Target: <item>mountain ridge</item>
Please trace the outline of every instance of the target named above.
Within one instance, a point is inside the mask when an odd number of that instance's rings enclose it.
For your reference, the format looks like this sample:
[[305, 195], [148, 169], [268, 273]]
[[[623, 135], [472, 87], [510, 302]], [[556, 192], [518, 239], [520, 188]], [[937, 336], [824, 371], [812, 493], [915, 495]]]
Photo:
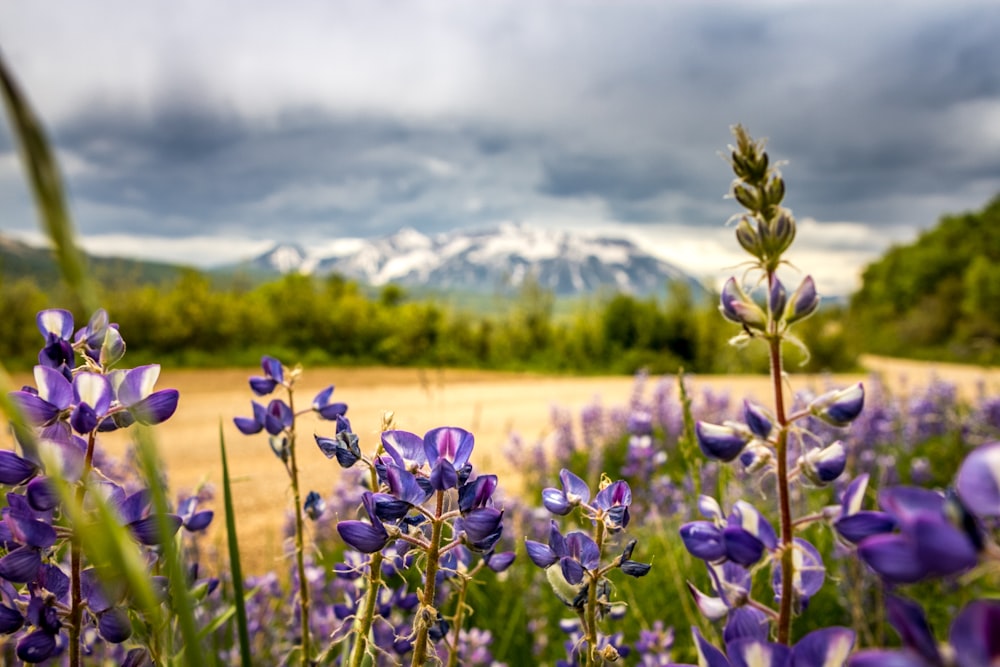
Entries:
[[697, 279], [674, 265], [644, 251], [630, 239], [608, 235], [592, 236], [561, 230], [549, 230], [507, 223], [499, 226], [468, 231], [455, 231], [429, 236], [410, 228], [404, 228], [392, 235], [371, 239], [350, 239], [322, 250], [308, 251], [296, 244], [278, 243], [268, 251], [242, 264], [255, 270], [281, 274], [293, 272], [315, 275], [337, 274], [375, 286], [394, 284], [409, 287], [495, 291], [499, 288], [520, 288], [530, 276], [542, 287], [560, 296], [580, 295], [610, 290], [641, 296], [666, 292], [672, 284], [683, 283], [699, 294], [705, 289]]

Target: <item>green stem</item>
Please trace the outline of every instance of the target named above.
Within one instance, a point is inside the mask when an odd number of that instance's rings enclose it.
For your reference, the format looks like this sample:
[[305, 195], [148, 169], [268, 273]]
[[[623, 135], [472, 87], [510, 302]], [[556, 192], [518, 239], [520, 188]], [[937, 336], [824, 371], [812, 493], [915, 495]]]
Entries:
[[[780, 518], [780, 545], [782, 576], [782, 586], [777, 638], [779, 643], [789, 644], [792, 618], [794, 573], [793, 554], [793, 523], [790, 505], [788, 458], [788, 421], [785, 410], [782, 374], [781, 336], [776, 332], [777, 325], [772, 321], [772, 329], [768, 338], [770, 350], [770, 369], [775, 400], [775, 412], [779, 427], [776, 450], [777, 464], [777, 484]], [[769, 288], [776, 278], [773, 273], [768, 273]]]
[[438, 569], [443, 522], [440, 518], [443, 512], [444, 502], [444, 491], [437, 491], [435, 518], [432, 521], [432, 533], [430, 543], [426, 553], [425, 585], [421, 598], [416, 622], [414, 647], [411, 667], [419, 667], [425, 664], [427, 656], [427, 648], [430, 625], [436, 621], [436, 610], [434, 603], [436, 592], [436, 577]]
[[[304, 545], [304, 528], [303, 511], [299, 484], [295, 442], [295, 428], [293, 424], [288, 433], [289, 468], [295, 511], [295, 541], [296, 561], [299, 584], [300, 620], [302, 635], [302, 657], [301, 664], [306, 667], [311, 663], [311, 642], [309, 621], [310, 617], [310, 597], [305, 568]], [[294, 415], [293, 392], [289, 389], [289, 407]]]
[[380, 551], [372, 554], [369, 564], [368, 585], [363, 612], [356, 622], [356, 640], [350, 662], [350, 667], [360, 667], [368, 649], [370, 631], [373, 623], [378, 595], [381, 584], [381, 571], [383, 555]]
[[[585, 667], [596, 665], [603, 661], [598, 657], [597, 606], [598, 585], [602, 576], [599, 569], [589, 574], [588, 596], [584, 622], [585, 639], [587, 646], [584, 663]], [[596, 523], [595, 541], [600, 555], [603, 550], [603, 543], [605, 535], [605, 523], [599, 518]]]
[[[71, 606], [68, 620], [69, 642], [69, 667], [78, 667], [82, 666], [80, 641], [83, 608], [81, 578], [82, 562], [82, 546], [76, 539], [71, 539], [71, 572], [70, 576], [71, 590]], [[92, 465], [97, 433], [92, 431], [89, 435], [83, 471], [76, 493], [76, 502], [78, 507], [82, 507], [85, 498], [86, 484]]]

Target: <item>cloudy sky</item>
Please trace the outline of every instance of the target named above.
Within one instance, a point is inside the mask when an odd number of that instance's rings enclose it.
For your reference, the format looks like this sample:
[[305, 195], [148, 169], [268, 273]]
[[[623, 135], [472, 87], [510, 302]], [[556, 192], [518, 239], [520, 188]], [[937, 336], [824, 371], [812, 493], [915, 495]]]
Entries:
[[[78, 228], [88, 249], [212, 265], [255, 254], [276, 239], [317, 246], [338, 238], [386, 235], [408, 225], [428, 234], [513, 221], [552, 227], [624, 234], [698, 275], [717, 277], [741, 259], [727, 220], [738, 208], [724, 197], [731, 175], [720, 154], [736, 121], [768, 139], [772, 157], [784, 160], [789, 204], [801, 223], [793, 259], [832, 293], [852, 290], [860, 268], [894, 242], [908, 242], [946, 213], [979, 208], [1000, 190], [1000, 8], [996, 2], [843, 2], [776, 0], [761, 2], [662, 2], [650, 0], [378, 0], [243, 2], [96, 0], [80, 4], [42, 1], [0, 3], [0, 48], [56, 141]], [[0, 131], [0, 231], [24, 235], [36, 226], [6, 125]]]

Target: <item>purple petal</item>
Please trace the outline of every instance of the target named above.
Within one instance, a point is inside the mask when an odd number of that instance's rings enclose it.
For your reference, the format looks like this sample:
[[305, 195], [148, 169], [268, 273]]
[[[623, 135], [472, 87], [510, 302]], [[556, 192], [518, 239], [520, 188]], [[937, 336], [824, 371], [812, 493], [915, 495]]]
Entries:
[[744, 420], [751, 431], [754, 435], [761, 439], [766, 440], [769, 436], [773, 425], [762, 408], [746, 400], [744, 403]]
[[842, 510], [842, 516], [847, 516], [859, 512], [862, 504], [869, 479], [869, 475], [866, 473], [856, 477], [848, 486], [841, 498]]
[[557, 554], [547, 545], [530, 540], [525, 540], [526, 551], [531, 561], [539, 567], [546, 568], [554, 564], [559, 558]]
[[74, 398], [77, 403], [85, 403], [93, 408], [94, 412], [101, 416], [105, 415], [110, 407], [114, 394], [111, 384], [106, 376], [94, 373], [80, 373], [73, 379]]
[[792, 652], [787, 646], [751, 638], [746, 638], [727, 643], [727, 653], [732, 667], [787, 667]]
[[588, 535], [580, 531], [572, 531], [566, 536], [565, 545], [568, 556], [580, 562], [583, 566], [589, 570], [594, 570], [600, 565], [600, 551], [593, 539]]
[[563, 468], [559, 475], [562, 487], [567, 499], [571, 505], [586, 504], [590, 498], [590, 489], [584, 480], [567, 469]]
[[123, 608], [112, 608], [98, 615], [98, 632], [102, 638], [111, 643], [120, 643], [125, 641], [131, 637], [132, 631], [131, 622], [127, 613]]
[[733, 526], [727, 526], [723, 531], [723, 535], [726, 558], [744, 566], [749, 566], [758, 562], [764, 553], [764, 544], [756, 537], [741, 527]]
[[424, 437], [424, 448], [426, 457], [429, 464], [433, 465], [439, 456], [448, 459], [456, 469], [465, 466], [474, 448], [474, 436], [466, 430], [456, 427], [440, 427], [427, 432]]
[[616, 506], [627, 506], [631, 504], [632, 496], [628, 483], [623, 480], [619, 480], [601, 490], [595, 499], [596, 506], [606, 510]]
[[698, 558], [711, 562], [719, 561], [726, 557], [726, 547], [722, 532], [714, 523], [703, 521], [697, 521], [684, 524], [680, 530], [680, 535], [685, 546], [691, 554]]
[[50, 334], [64, 340], [69, 340], [73, 334], [74, 323], [73, 316], [69, 311], [61, 309], [47, 309], [39, 312], [36, 316], [36, 323], [40, 332], [46, 337]]
[[51, 657], [57, 647], [55, 636], [40, 630], [37, 630], [26, 635], [19, 640], [16, 647], [16, 653], [19, 658], [27, 663], [39, 663]]
[[394, 465], [389, 464], [386, 468], [386, 480], [391, 494], [397, 498], [413, 505], [420, 505], [429, 497], [429, 493], [422, 488], [413, 474]]
[[698, 655], [700, 667], [731, 667], [730, 663], [719, 649], [711, 645], [700, 633], [697, 627], [692, 626], [692, 630], [695, 640], [695, 645]]
[[8, 553], [0, 559], [0, 577], [12, 583], [28, 583], [35, 579], [41, 565], [41, 559], [40, 552], [34, 548], [22, 546]]
[[278, 384], [276, 380], [270, 378], [258, 376], [253, 376], [249, 378], [249, 385], [254, 394], [260, 396], [264, 396], [268, 395], [274, 391]]
[[155, 425], [163, 422], [170, 418], [176, 410], [179, 398], [179, 392], [175, 389], [165, 389], [154, 393], [130, 407], [129, 411], [136, 421], [145, 425]]
[[19, 408], [27, 422], [34, 425], [40, 425], [48, 423], [60, 416], [61, 409], [46, 401], [35, 394], [25, 391], [16, 391], [9, 394], [10, 398]]
[[852, 630], [842, 627], [830, 627], [811, 632], [798, 641], [793, 649], [790, 663], [788, 667], [842, 667], [848, 659], [855, 642], [855, 634]]
[[562, 516], [566, 515], [576, 506], [571, 504], [563, 490], [550, 487], [542, 490], [542, 499], [543, 505], [550, 513]]
[[740, 499], [734, 504], [732, 513], [729, 519], [729, 525], [736, 524], [760, 540], [768, 550], [774, 550], [777, 546], [777, 536], [773, 528], [766, 518], [751, 504]]
[[729, 607], [722, 598], [705, 595], [692, 584], [688, 581], [687, 585], [688, 589], [695, 601], [696, 605], [701, 613], [710, 621], [716, 621], [726, 617], [729, 611]]
[[741, 606], [731, 611], [724, 629], [723, 637], [725, 644], [741, 639], [754, 639], [762, 642], [767, 640], [769, 635], [769, 623], [766, 615], [759, 610], [748, 606]]
[[[151, 516], [129, 523], [127, 526], [139, 542], [145, 545], [149, 546], [160, 545], [163, 541], [163, 537], [160, 532], [158, 517], [152, 514]], [[171, 537], [178, 531], [182, 523], [181, 517], [169, 513], [166, 517], [167, 524], [166, 528]]]
[[24, 624], [24, 619], [19, 611], [0, 603], [0, 634], [10, 635], [19, 630]]
[[1000, 516], [1000, 442], [993, 442], [981, 446], [972, 451], [962, 463], [957, 476], [956, 484], [958, 493], [962, 501], [973, 514], [983, 518]]
[[919, 516], [912, 522], [912, 533], [919, 559], [923, 562], [930, 573], [943, 576], [949, 576], [973, 568], [978, 562], [978, 555], [972, 543], [964, 533], [946, 520], [942, 518], [926, 516]]
[[881, 534], [867, 538], [858, 545], [858, 554], [877, 574], [890, 583], [913, 583], [927, 576], [928, 570], [918, 557], [912, 542], [899, 534]]
[[459, 481], [457, 472], [451, 462], [447, 459], [442, 457], [438, 459], [431, 470], [430, 479], [431, 487], [438, 491], [443, 491], [457, 487]]
[[[793, 585], [796, 593], [802, 600], [807, 600], [819, 591], [825, 580], [825, 568], [819, 552], [806, 540], [795, 537], [793, 555]], [[772, 582], [776, 597], [780, 599], [782, 588], [782, 574], [781, 561], [777, 560], [772, 571]]]
[[279, 383], [283, 383], [283, 365], [279, 360], [273, 357], [266, 355], [262, 357], [261, 365], [262, 369], [267, 376], [274, 379]]
[[118, 399], [123, 406], [130, 407], [150, 395], [160, 374], [160, 367], [157, 363], [134, 368], [126, 372], [118, 388]]
[[506, 571], [514, 561], [516, 556], [515, 552], [511, 551], [496, 553], [487, 555], [485, 558], [487, 565], [493, 571], [498, 573]]
[[0, 450], [0, 484], [15, 486], [19, 485], [32, 478], [38, 470], [37, 466], [29, 461], [8, 450]]
[[718, 425], [698, 421], [695, 430], [700, 449], [706, 457], [713, 459], [729, 462], [737, 458], [749, 440], [747, 436], [728, 426]]
[[955, 619], [950, 631], [950, 644], [955, 647], [956, 661], [958, 665], [997, 665], [1000, 661], [1000, 601], [983, 599], [970, 602]]
[[34, 375], [38, 392], [38, 397], [52, 405], [60, 411], [66, 409], [72, 404], [74, 396], [73, 387], [63, 374], [57, 370], [42, 366], [35, 366]]
[[377, 527], [367, 522], [354, 520], [340, 521], [337, 525], [337, 530], [344, 542], [353, 548], [364, 553], [373, 553], [382, 549], [388, 541], [388, 534], [382, 525]]
[[54, 486], [47, 477], [36, 477], [27, 484], [25, 492], [25, 496], [32, 509], [41, 512], [45, 512], [54, 508], [59, 504], [60, 500], [59, 496]]
[[938, 664], [942, 663], [937, 644], [929, 625], [923, 608], [915, 602], [892, 595], [888, 595], [885, 604], [889, 622], [900, 636], [904, 646], [915, 651], [930, 664]]
[[942, 515], [944, 510], [944, 498], [940, 493], [926, 489], [910, 486], [897, 486], [882, 489], [879, 493], [878, 500], [879, 504], [884, 510], [893, 514], [901, 522], [905, 523], [919, 514], [929, 514]]
[[928, 663], [914, 653], [907, 651], [890, 651], [878, 649], [879, 650], [865, 650], [857, 652], [850, 657], [849, 667], [928, 667]]
[[381, 438], [383, 446], [399, 467], [406, 468], [410, 462], [418, 467], [422, 467], [427, 461], [423, 438], [413, 433], [400, 430], [382, 432]]
[[560, 568], [564, 579], [569, 583], [573, 585], [580, 584], [583, 580], [585, 571], [583, 565], [578, 561], [568, 557], [564, 557], [560, 559]]
[[486, 507], [491, 502], [493, 494], [497, 488], [498, 479], [496, 475], [481, 475], [472, 482], [462, 485], [459, 489], [459, 507], [461, 512], [466, 512], [474, 508]]
[[468, 535], [473, 541], [478, 542], [495, 533], [501, 525], [502, 521], [503, 512], [494, 508], [493, 507], [474, 509], [465, 514], [462, 519], [462, 525]]
[[209, 526], [214, 517], [214, 512], [209, 510], [196, 512], [183, 524], [186, 529], [191, 532], [195, 532], [203, 530]]
[[843, 517], [834, 522], [834, 527], [843, 538], [855, 544], [872, 535], [892, 532], [897, 524], [893, 516], [885, 512], [861, 511], [856, 513]]

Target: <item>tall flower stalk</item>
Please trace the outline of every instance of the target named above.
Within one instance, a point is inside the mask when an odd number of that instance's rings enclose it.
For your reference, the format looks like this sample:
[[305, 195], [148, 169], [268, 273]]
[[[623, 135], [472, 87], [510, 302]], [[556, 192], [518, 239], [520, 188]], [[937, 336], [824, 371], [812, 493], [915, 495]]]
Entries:
[[241, 432], [248, 435], [267, 431], [271, 449], [283, 464], [288, 474], [293, 497], [295, 526], [294, 545], [299, 604], [299, 615], [301, 638], [301, 665], [310, 665], [314, 654], [310, 623], [310, 595], [306, 571], [304, 510], [299, 480], [299, 472], [296, 445], [296, 420], [301, 415], [314, 412], [322, 419], [335, 420], [343, 417], [347, 410], [346, 404], [332, 402], [333, 386], [329, 386], [317, 394], [309, 408], [296, 413], [294, 399], [294, 386], [301, 374], [301, 366], [289, 370], [277, 359], [265, 355], [261, 364], [264, 375], [250, 377], [249, 384], [256, 396], [269, 396], [280, 387], [285, 391], [287, 401], [279, 398], [273, 399], [265, 406], [252, 400], [253, 417], [236, 417], [233, 422]]
[[[847, 426], [860, 414], [865, 398], [861, 384], [820, 396], [802, 410], [790, 413], [786, 404], [783, 348], [787, 342], [809, 353], [789, 329], [817, 310], [819, 299], [813, 279], [807, 275], [789, 296], [777, 273], [796, 235], [796, 222], [790, 211], [782, 206], [785, 192], [784, 180], [765, 152], [763, 142], [753, 140], [743, 127], [737, 126], [729, 160], [735, 176], [729, 193], [746, 210], [736, 216], [736, 239], [751, 258], [742, 279], [730, 278], [722, 289], [720, 311], [725, 318], [741, 326], [742, 331], [730, 341], [737, 346], [763, 340], [769, 357], [774, 408], [744, 402], [743, 422], [697, 423], [694, 432], [705, 456], [724, 462], [739, 461], [750, 475], [774, 473], [776, 484], [778, 531], [750, 502], [736, 501], [727, 516], [716, 499], [701, 495], [698, 508], [708, 520], [691, 522], [681, 527], [681, 536], [690, 553], [706, 561], [715, 595], [706, 595], [689, 586], [702, 613], [713, 620], [728, 618], [724, 636], [730, 649], [748, 641], [763, 651], [785, 651], [792, 643], [792, 621], [824, 584], [825, 570], [819, 553], [808, 541], [796, 536], [796, 531], [823, 518], [823, 513], [794, 518], [791, 505], [793, 485], [824, 487], [838, 478], [846, 468], [846, 449], [840, 441], [826, 444], [802, 425], [811, 415], [838, 429]], [[769, 562], [777, 610], [752, 597], [752, 575]], [[829, 639], [838, 656], [853, 645], [854, 633], [846, 629], [831, 629]], [[763, 629], [773, 623], [776, 645], [769, 645], [770, 633]]]

